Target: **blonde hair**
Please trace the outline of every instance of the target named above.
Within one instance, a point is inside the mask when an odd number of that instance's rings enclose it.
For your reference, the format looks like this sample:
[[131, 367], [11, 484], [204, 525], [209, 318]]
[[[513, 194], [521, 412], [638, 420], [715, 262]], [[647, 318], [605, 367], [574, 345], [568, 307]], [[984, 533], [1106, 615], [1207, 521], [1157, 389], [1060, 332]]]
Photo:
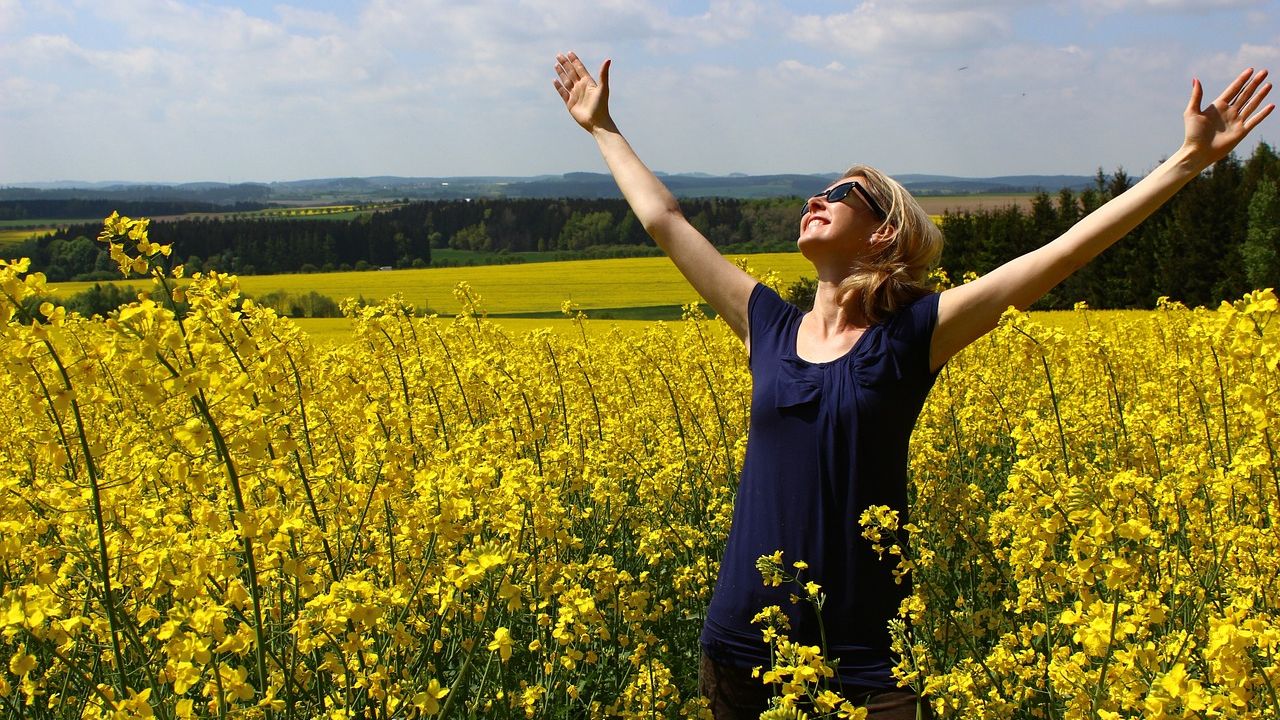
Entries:
[[867, 322], [874, 324], [884, 320], [905, 305], [931, 292], [928, 280], [929, 272], [941, 254], [943, 239], [941, 232], [921, 206], [900, 183], [872, 167], [855, 164], [844, 173], [843, 177], [859, 176], [866, 179], [865, 188], [888, 213], [879, 230], [893, 233], [890, 241], [882, 244], [852, 268], [850, 275], [841, 282], [839, 296], [841, 305], [858, 304]]

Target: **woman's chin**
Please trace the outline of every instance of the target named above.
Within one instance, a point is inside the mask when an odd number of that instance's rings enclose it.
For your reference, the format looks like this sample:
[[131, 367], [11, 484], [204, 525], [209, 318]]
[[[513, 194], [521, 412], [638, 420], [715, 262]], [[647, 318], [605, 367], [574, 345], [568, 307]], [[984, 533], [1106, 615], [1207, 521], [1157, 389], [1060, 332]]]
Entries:
[[808, 234], [801, 234], [796, 241], [796, 246], [799, 252], [807, 258], [813, 259], [815, 257], [824, 254], [824, 248], [827, 244], [822, 237]]

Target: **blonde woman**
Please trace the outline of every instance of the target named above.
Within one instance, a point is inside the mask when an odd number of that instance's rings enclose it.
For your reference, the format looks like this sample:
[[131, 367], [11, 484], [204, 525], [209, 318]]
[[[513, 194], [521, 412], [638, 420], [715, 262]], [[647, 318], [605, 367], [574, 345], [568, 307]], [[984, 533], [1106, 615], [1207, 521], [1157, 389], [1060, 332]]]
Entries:
[[816, 613], [789, 601], [790, 589], [765, 586], [755, 564], [759, 557], [782, 549], [784, 562], [806, 561], [805, 577], [820, 584], [827, 597], [821, 616], [828, 658], [840, 660], [835, 684], [842, 695], [868, 707], [872, 718], [914, 718], [928, 707], [894, 682], [887, 627], [907, 589], [894, 583], [889, 562], [880, 561], [860, 534], [857, 519], [869, 505], [888, 505], [906, 516], [908, 442], [919, 412], [939, 370], [950, 357], [995, 327], [1006, 307], [1025, 308], [1140, 223], [1193, 177], [1227, 154], [1275, 108], [1263, 103], [1271, 88], [1264, 71], [1244, 70], [1215, 101], [1202, 108], [1202, 87], [1193, 79], [1182, 147], [1148, 176], [1052, 241], [970, 283], [935, 294], [925, 287], [925, 277], [941, 251], [941, 235], [917, 203], [896, 181], [869, 167], [858, 165], [804, 203], [798, 226], [797, 248], [813, 265], [818, 283], [814, 307], [807, 312], [790, 305], [726, 259], [684, 218], [674, 197], [638, 157], [612, 120], [608, 109], [610, 60], [600, 66], [598, 83], [574, 53], [557, 55], [555, 86], [573, 119], [593, 136], [619, 188], [648, 233], [693, 286], [747, 346], [753, 385], [748, 445], [727, 546], [703, 630], [699, 685], [716, 718], [755, 718], [768, 706], [770, 691], [750, 670], [769, 663], [768, 649], [752, 619], [764, 606], [779, 605], [790, 617], [793, 638], [811, 645], [819, 642]]

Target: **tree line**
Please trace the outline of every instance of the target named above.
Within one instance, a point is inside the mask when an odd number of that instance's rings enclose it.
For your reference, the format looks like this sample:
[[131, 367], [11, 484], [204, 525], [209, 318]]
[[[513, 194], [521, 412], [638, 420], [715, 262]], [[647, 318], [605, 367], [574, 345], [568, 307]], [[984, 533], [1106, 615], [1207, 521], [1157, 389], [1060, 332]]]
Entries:
[[[1049, 293], [1036, 307], [1046, 309], [1068, 309], [1081, 300], [1096, 308], [1153, 307], [1161, 295], [1194, 306], [1212, 306], [1255, 289], [1280, 285], [1280, 161], [1272, 148], [1261, 142], [1246, 162], [1230, 155], [1196, 178], [1164, 206], [1119, 242]], [[1094, 186], [1079, 192], [1037, 193], [1028, 212], [1015, 208], [944, 214], [941, 225], [946, 243], [942, 262], [955, 282], [966, 272], [982, 274], [1061, 235], [1077, 221], [1132, 185], [1136, 181], [1121, 169], [1108, 176], [1099, 170]]]
[[[399, 268], [432, 266], [432, 250], [446, 248], [487, 253], [555, 252], [580, 257], [649, 253], [653, 245], [623, 199], [479, 199], [418, 202], [345, 220], [256, 218], [227, 219], [210, 217], [154, 222], [149, 233], [154, 242], [172, 243], [178, 258], [191, 272], [211, 268], [244, 275], [395, 267]], [[744, 200], [710, 198], [689, 200], [685, 204], [691, 220], [719, 246], [745, 251], [789, 248], [795, 231], [798, 204], [794, 199]], [[9, 253], [32, 258], [33, 267], [43, 270], [50, 281], [111, 279], [113, 264], [95, 239], [100, 227], [96, 225], [73, 225], [25, 242]]]
[[[327, 271], [387, 267], [432, 267], [434, 249], [467, 250], [493, 257], [526, 252], [557, 253], [560, 258], [656, 253], [640, 224], [621, 199], [478, 199], [424, 201], [344, 220], [254, 219], [185, 219], [153, 223], [152, 240], [174, 245], [175, 258], [192, 272], [207, 269], [244, 274]], [[1271, 147], [1262, 142], [1246, 162], [1230, 155], [1198, 178], [1126, 238], [1045, 297], [1036, 307], [1068, 308], [1081, 299], [1094, 307], [1152, 307], [1160, 295], [1195, 305], [1208, 305], [1280, 282], [1280, 161]], [[1094, 186], [1080, 191], [1039, 192], [1026, 210], [1015, 206], [947, 213], [940, 220], [946, 243], [941, 263], [956, 282], [966, 273], [983, 273], [1060, 235], [1072, 224], [1130, 186], [1135, 181], [1120, 168], [1109, 175], [1099, 169]], [[734, 253], [793, 249], [800, 208], [799, 198], [740, 199], [692, 198], [680, 201], [687, 218], [721, 250]], [[10, 256], [28, 256], [50, 281], [111, 279], [115, 267], [96, 239], [98, 225], [68, 227], [10, 249]]]

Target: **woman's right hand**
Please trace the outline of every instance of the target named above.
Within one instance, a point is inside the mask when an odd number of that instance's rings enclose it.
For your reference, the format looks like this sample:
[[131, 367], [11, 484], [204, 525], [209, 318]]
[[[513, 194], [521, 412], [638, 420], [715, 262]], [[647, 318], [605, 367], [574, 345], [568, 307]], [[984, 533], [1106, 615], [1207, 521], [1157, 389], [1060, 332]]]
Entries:
[[574, 52], [558, 54], [555, 68], [557, 78], [554, 83], [570, 114], [577, 123], [589, 132], [599, 129], [616, 130], [608, 110], [609, 83], [608, 78], [610, 60], [606, 59], [602, 64], [599, 72], [600, 80], [598, 84]]

